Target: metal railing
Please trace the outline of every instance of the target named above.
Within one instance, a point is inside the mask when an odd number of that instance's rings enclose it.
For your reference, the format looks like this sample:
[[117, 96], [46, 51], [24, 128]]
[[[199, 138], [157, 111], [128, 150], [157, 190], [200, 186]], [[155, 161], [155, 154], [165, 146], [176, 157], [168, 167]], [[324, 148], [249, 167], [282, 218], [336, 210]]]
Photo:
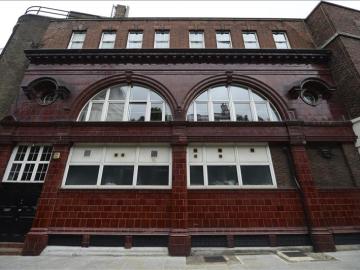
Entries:
[[59, 18], [69, 18], [70, 12], [71, 11], [67, 11], [58, 9], [50, 8], [39, 6], [31, 6], [26, 10], [25, 14], [39, 15], [48, 16], [59, 16]]

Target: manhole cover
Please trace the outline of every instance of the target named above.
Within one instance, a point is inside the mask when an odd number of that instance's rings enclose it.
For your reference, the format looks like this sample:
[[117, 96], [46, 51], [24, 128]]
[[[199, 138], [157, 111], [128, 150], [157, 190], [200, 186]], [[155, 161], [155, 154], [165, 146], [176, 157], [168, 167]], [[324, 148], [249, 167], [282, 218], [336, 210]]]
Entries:
[[210, 263], [226, 262], [226, 259], [222, 256], [204, 256], [204, 261]]
[[287, 256], [290, 257], [306, 257], [308, 256], [304, 253], [300, 251], [285, 251], [285, 252], [283, 251], [282, 253]]

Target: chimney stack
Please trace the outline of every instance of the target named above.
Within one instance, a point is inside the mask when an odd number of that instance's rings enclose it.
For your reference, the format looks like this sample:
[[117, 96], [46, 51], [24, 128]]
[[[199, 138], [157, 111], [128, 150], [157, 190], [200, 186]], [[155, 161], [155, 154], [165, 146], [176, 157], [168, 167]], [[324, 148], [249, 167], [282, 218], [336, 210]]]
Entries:
[[113, 8], [112, 13], [112, 17], [115, 18], [121, 18], [128, 17], [129, 10], [129, 6], [121, 5], [114, 5]]

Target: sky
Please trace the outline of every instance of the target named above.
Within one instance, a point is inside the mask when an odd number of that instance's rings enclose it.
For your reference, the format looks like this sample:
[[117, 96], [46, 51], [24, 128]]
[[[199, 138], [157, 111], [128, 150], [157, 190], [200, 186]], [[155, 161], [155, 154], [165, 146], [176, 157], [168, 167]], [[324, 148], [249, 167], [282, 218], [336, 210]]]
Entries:
[[[69, 10], [104, 16], [111, 16], [112, 6], [118, 4], [126, 5], [130, 7], [129, 17], [220, 17], [261, 18], [305, 18], [320, 1], [242, 1], [238, 0], [228, 1], [205, 1], [173, 1], [140, 1], [136, 0], [128, 1], [52, 1], [0, 1], [0, 16], [1, 20], [0, 35], [0, 49], [4, 47], [11, 34], [13, 26], [16, 24], [18, 17], [24, 14], [27, 8], [31, 6], [42, 6], [71, 11]], [[360, 10], [360, 1], [328, 1], [332, 2]]]

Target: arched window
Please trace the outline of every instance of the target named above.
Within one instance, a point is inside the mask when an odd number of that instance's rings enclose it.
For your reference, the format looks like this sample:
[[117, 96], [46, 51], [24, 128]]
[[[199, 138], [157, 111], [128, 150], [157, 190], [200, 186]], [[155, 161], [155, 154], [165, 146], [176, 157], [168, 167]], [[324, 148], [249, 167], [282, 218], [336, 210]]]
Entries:
[[235, 85], [230, 85], [228, 86], [217, 86], [209, 89], [201, 94], [193, 101], [188, 110], [187, 115], [187, 120], [190, 121], [280, 121], [281, 119], [275, 108], [266, 98], [246, 87]]
[[116, 85], [101, 91], [92, 98], [83, 108], [78, 118], [78, 121], [171, 121], [172, 117], [170, 109], [168, 105], [163, 98], [153, 91], [147, 88], [137, 85], [129, 86], [131, 85]]

